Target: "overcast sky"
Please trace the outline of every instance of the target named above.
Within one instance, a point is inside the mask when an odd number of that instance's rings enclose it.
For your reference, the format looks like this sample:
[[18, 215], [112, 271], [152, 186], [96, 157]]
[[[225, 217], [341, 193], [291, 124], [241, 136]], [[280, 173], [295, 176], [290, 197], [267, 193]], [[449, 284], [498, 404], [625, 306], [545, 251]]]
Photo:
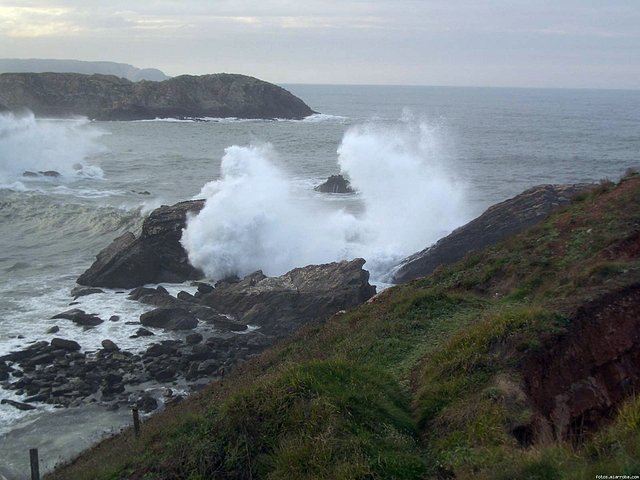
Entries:
[[141, 67], [157, 67], [169, 75], [225, 72], [242, 73], [278, 83], [391, 84], [493, 86], [640, 88], [640, 0], [209, 0], [0, 0], [0, 58], [49, 58], [118, 61]]

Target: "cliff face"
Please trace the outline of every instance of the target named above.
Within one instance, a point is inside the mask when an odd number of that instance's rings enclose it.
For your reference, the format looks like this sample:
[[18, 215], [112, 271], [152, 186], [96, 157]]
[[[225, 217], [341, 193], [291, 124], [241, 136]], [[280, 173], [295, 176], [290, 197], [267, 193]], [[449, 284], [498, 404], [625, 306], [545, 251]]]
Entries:
[[250, 118], [281, 118], [298, 119], [314, 113], [304, 102], [281, 87], [248, 76], [232, 74], [218, 74], [198, 76], [185, 75], [160, 82], [143, 81], [135, 82], [109, 75], [87, 75], [68, 73], [7, 73], [0, 75], [0, 105], [12, 110], [26, 108], [41, 116], [65, 117], [75, 115], [82, 115], [99, 120], [123, 120], [152, 119], [158, 117], [227, 117]]

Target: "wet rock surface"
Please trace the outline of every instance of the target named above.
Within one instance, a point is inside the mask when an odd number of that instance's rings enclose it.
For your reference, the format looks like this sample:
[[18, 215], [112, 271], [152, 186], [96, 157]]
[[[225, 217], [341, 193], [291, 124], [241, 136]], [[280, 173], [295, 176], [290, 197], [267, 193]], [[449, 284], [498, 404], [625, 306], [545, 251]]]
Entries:
[[76, 324], [88, 327], [99, 325], [104, 321], [94, 314], [88, 314], [80, 309], [72, 309], [55, 315], [51, 319], [65, 319], [70, 320]]
[[[42, 403], [68, 407], [99, 402], [117, 410], [120, 405], [137, 406], [144, 411], [154, 410], [161, 403], [181, 401], [181, 393], [162, 399], [144, 394], [150, 385], [159, 385], [185, 391], [196, 390], [288, 335], [306, 323], [323, 320], [337, 312], [363, 303], [375, 293], [375, 288], [368, 283], [369, 273], [362, 269], [365, 260], [356, 260], [299, 268], [279, 277], [266, 277], [259, 271], [235, 282], [218, 282], [216, 288], [204, 282], [197, 283], [196, 295], [182, 293], [175, 297], [162, 287], [153, 288], [141, 287], [131, 291], [127, 299], [159, 307], [140, 316], [141, 325], [134, 337], [152, 335], [162, 329], [170, 331], [173, 338], [159, 341], [136, 353], [121, 349], [111, 339], [104, 339], [97, 351], [84, 351], [79, 343], [67, 338], [54, 338], [51, 342], [40, 341], [0, 357], [0, 386], [24, 397], [22, 403], [28, 407]], [[78, 309], [72, 309], [55, 316], [73, 321], [79, 325], [100, 318]]]
[[187, 212], [197, 213], [204, 207], [204, 200], [194, 200], [179, 203], [172, 206], [163, 206], [153, 211], [144, 221], [141, 233], [137, 238], [133, 233], [128, 232], [117, 238], [97, 255], [96, 262], [76, 280], [81, 285], [95, 287], [124, 288], [133, 288], [149, 283], [171, 282], [176, 283], [202, 278], [203, 274], [189, 263], [187, 254], [180, 243], [183, 228], [185, 228]]
[[640, 389], [640, 290], [640, 283], [604, 295], [580, 307], [573, 317], [568, 332], [542, 351], [531, 354], [524, 362], [523, 372], [529, 395], [539, 414], [532, 429], [545, 439], [568, 439], [579, 441], [597, 430], [615, 415], [622, 401]]
[[213, 291], [200, 297], [200, 302], [221, 312], [230, 313], [243, 323], [260, 326], [283, 335], [289, 334], [300, 320], [310, 321], [316, 318], [324, 318], [340, 310], [361, 304], [375, 294], [375, 287], [368, 284], [369, 274], [361, 268], [365, 262], [362, 258], [348, 262], [346, 261], [317, 266], [311, 266], [295, 269], [279, 277], [265, 277], [260, 270], [235, 283], [219, 282]]
[[345, 179], [342, 175], [330, 175], [325, 182], [315, 187], [314, 190], [324, 193], [354, 193], [354, 191], [350, 184], [349, 180]]
[[428, 275], [439, 266], [453, 263], [461, 259], [470, 251], [478, 250], [514, 235], [540, 222], [549, 216], [553, 209], [569, 203], [574, 195], [592, 188], [593, 184], [574, 184], [570, 185], [541, 185], [533, 187], [514, 197], [490, 207], [480, 216], [457, 229], [431, 246], [401, 261], [392, 276], [391, 283], [402, 283]]

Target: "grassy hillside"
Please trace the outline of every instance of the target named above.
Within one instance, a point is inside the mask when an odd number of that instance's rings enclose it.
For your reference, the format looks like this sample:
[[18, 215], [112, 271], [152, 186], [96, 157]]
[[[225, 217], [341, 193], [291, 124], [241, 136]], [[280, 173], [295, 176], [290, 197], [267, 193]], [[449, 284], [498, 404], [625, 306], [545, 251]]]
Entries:
[[[638, 369], [636, 294], [640, 280], [640, 177], [630, 175], [617, 185], [605, 183], [533, 229], [409, 284], [386, 290], [367, 305], [334, 317], [325, 324], [306, 328], [293, 338], [249, 362], [202, 393], [152, 418], [143, 427], [143, 435], [137, 440], [128, 432], [102, 443], [47, 479], [187, 479], [228, 478], [310, 479], [527, 478], [535, 479], [594, 478], [594, 474], [640, 474], [640, 399], [633, 394], [635, 377], [611, 386], [606, 402], [593, 400], [591, 407], [579, 406], [591, 397], [578, 393], [583, 366], [597, 380], [601, 368]], [[552, 392], [562, 392], [570, 411], [565, 418], [548, 405]], [[620, 339], [599, 333], [603, 324], [621, 335]]]

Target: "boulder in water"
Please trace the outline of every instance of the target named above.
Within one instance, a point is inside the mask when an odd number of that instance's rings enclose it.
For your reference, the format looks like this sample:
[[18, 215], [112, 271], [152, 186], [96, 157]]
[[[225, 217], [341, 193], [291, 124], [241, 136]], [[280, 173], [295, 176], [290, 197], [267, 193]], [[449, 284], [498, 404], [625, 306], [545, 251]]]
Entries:
[[83, 310], [79, 309], [72, 309], [53, 316], [52, 319], [66, 319], [70, 320], [79, 325], [86, 326], [96, 326], [102, 323], [104, 321], [94, 314], [86, 314]]
[[104, 339], [106, 340], [102, 340], [101, 344], [105, 352], [116, 352], [120, 350], [118, 346], [112, 341], [108, 339]]
[[352, 193], [355, 191], [351, 188], [349, 180], [345, 179], [342, 175], [332, 175], [323, 183], [315, 187], [314, 190], [325, 193]]
[[69, 351], [78, 351], [82, 348], [76, 341], [59, 338], [53, 338], [51, 342], [51, 346], [57, 349]]
[[104, 293], [103, 289], [97, 288], [89, 288], [81, 286], [76, 286], [78, 287], [74, 287], [71, 291], [71, 295], [74, 299], [74, 300], [80, 297], [85, 296], [86, 296], [98, 293]]
[[53, 170], [50, 170], [46, 171], [38, 171], [37, 173], [32, 171], [24, 171], [22, 175], [24, 177], [39, 177], [41, 176], [53, 178], [57, 178], [63, 176], [58, 172]]
[[237, 317], [240, 323], [260, 326], [262, 332], [280, 336], [287, 335], [305, 323], [316, 320], [322, 320], [337, 312], [363, 303], [375, 294], [375, 287], [368, 284], [369, 273], [362, 268], [366, 260], [357, 259], [350, 261], [344, 261], [321, 265], [314, 265], [295, 269], [279, 277], [266, 277], [260, 272], [256, 272], [235, 283], [229, 283], [221, 285], [199, 299], [202, 303], [218, 311], [227, 312]]

